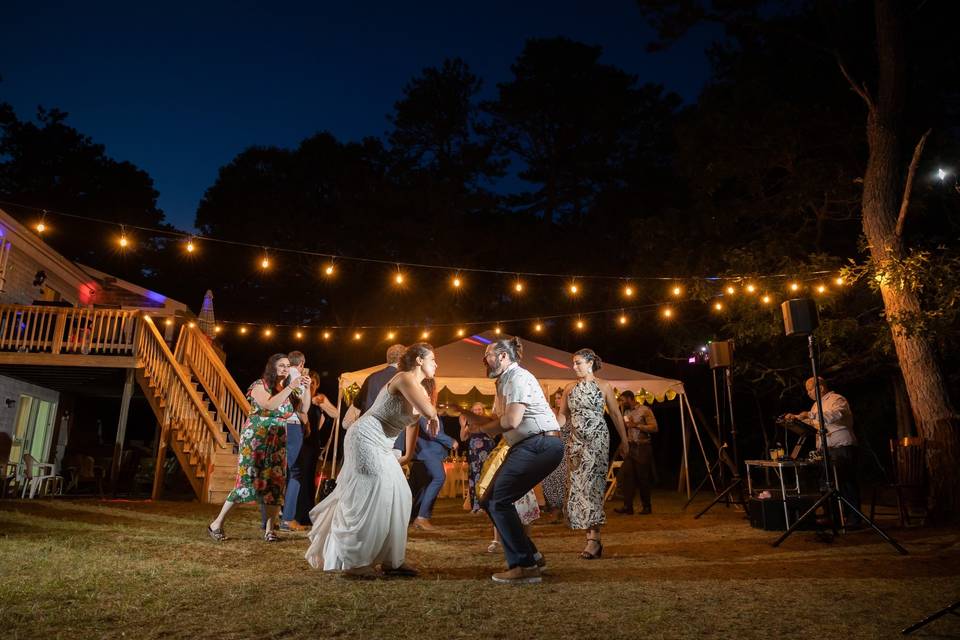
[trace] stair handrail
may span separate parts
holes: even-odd
[[[165,389],[167,420],[172,424],[178,420],[182,421],[189,417],[188,413],[194,413],[216,444],[222,447],[227,446],[223,433],[211,419],[207,407],[176,360],[150,316],[144,315],[142,319],[147,331],[139,331],[137,349],[137,356],[145,370],[160,383],[166,383]],[[196,445],[206,445],[199,433],[188,424],[180,424],[181,429],[187,426],[187,432]],[[207,463],[202,467],[206,469]]]
[[[234,442],[240,442],[239,432],[251,411],[251,407],[246,397],[199,327],[186,324],[181,327],[175,351],[177,360],[184,366],[193,370],[198,380],[218,412],[219,418],[230,434]]]

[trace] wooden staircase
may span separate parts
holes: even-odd
[[[163,465],[168,449],[173,451],[200,502],[221,503],[234,485],[237,466],[239,432],[249,412],[249,404],[204,334],[196,326],[184,325],[172,352],[151,318],[143,315],[135,346],[137,362],[136,377],[161,427],[152,498],[158,499],[162,487]]]

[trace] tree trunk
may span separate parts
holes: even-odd
[[[895,231],[902,198],[903,182],[901,123],[905,93],[905,56],[901,17],[897,0],[875,0],[875,12],[879,71],[876,103],[868,102],[867,138],[869,149],[862,202],[863,227],[874,263],[880,265],[904,255],[902,239]],[[930,486],[928,499],[931,521],[947,521],[955,519],[960,513],[960,439],[958,435],[958,419],[951,405],[946,384],[931,345],[921,337],[906,334],[896,322],[901,315],[920,312],[920,302],[915,292],[881,281],[880,286],[887,319],[918,432],[927,442],[927,463]]]

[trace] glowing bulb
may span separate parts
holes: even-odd
[[[172,319],[168,318],[165,321],[165,325],[167,326],[171,326],[173,323]]]
[[[430,335],[429,331],[423,331],[421,334],[421,338],[422,340],[426,340],[429,336]]]
[[[328,331],[323,331],[322,334],[322,338],[325,340],[329,340],[331,336],[330,332]]]
[[[195,250],[195,246],[192,240],[190,240],[186,243],[185,247],[187,252],[192,254]]]
[[[791,283],[789,287],[791,291],[798,291],[800,287],[799,283],[794,282],[792,283]]]
[[[263,333],[265,337],[271,337],[273,332],[272,331],[272,330],[268,328],[266,329],[265,329]]]
[[[395,332],[391,331],[387,333],[387,340],[394,340],[395,338]]]
[[[542,331],[542,324],[540,323],[536,323],[534,326],[534,331],[539,333],[540,332]]]
[[[513,289],[517,292],[521,292],[525,289],[523,283],[518,280],[515,284]]]
[[[945,178],[947,174],[944,170],[943,168],[938,168],[937,175],[939,180],[943,181]]]
[[[462,337],[466,334],[465,333],[464,329],[458,329],[456,333],[456,334],[458,337]]]
[[[627,284],[624,288],[623,292],[625,297],[632,297],[634,294],[634,290],[632,286],[628,285]]]
[[[324,269],[324,271],[325,275],[329,276],[333,275],[334,271],[335,271],[334,266],[332,263],[327,265]]]
[[[360,340],[362,336],[360,332],[355,332],[353,336],[353,337],[355,341],[359,341]]]
[[[46,230],[46,226],[44,222],[40,221],[42,222],[37,223],[35,227],[35,228],[38,233],[42,233]]]
[[[622,325],[626,325],[628,321],[627,316],[623,314],[621,314],[618,319],[619,324]]]
[[[584,329],[585,325],[585,324],[582,320],[578,320],[575,325],[578,330],[580,330]]]
[[[764,295],[761,299],[764,304],[769,304],[771,301],[771,297],[768,295]]]
[[[578,285],[574,283],[569,286],[569,291],[571,295],[576,295],[579,293],[579,289]]]
[[[826,292],[826,288],[825,286],[821,284],[816,289],[817,293],[822,294]]]
[[[713,306],[713,307],[716,311],[720,311],[723,309],[723,305],[721,302],[717,301]]]
[[[727,286],[725,290],[727,295],[733,295],[735,292],[735,287],[731,285]]]
[[[262,269],[268,269],[270,265],[270,260],[265,256],[261,259],[260,265]]]
[[[302,339],[303,335],[301,331],[297,331],[294,336],[298,339]]]
[[[672,290],[672,294],[675,296],[680,296],[682,293],[682,288],[679,286],[674,286]]]
[[[120,239],[119,240],[119,247],[124,248],[128,247],[129,243],[128,239],[125,235],[121,235]]]
[[[843,277],[837,277],[835,280],[835,284],[839,286],[842,286],[844,283],[845,282]]]
[[[394,278],[395,284],[399,285],[403,284],[404,280],[404,278],[402,274],[398,272],[395,276]]]
[[[453,288],[457,288],[461,287],[462,283],[461,279],[458,277],[454,277],[452,281]]]
[[[501,331],[501,330],[499,326],[498,326],[494,328],[494,331],[495,335],[500,335]]]
[[[671,308],[667,307],[668,308],[663,309],[662,314],[665,318],[671,318],[673,315],[673,311]]]
[[[222,327],[218,325],[214,327],[214,333],[218,333],[222,332]]]
[[[188,325],[189,328],[194,328],[196,326],[194,322],[189,322]]]
[[[246,334],[248,330],[247,327],[241,327],[240,329],[240,333],[242,334]]]
[[[746,291],[751,294],[755,292],[756,291],[756,287],[752,284],[748,284],[746,287]]]

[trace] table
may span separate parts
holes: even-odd
[[[779,481],[781,499],[784,511],[784,516],[787,528],[791,527],[790,516],[787,501],[787,497],[797,497],[801,496],[800,470],[815,464],[805,460],[794,461],[790,460],[745,460],[748,492],[751,497],[755,496],[752,478],[752,470],[759,468],[774,471]],[[792,478],[787,477],[792,473]]]

